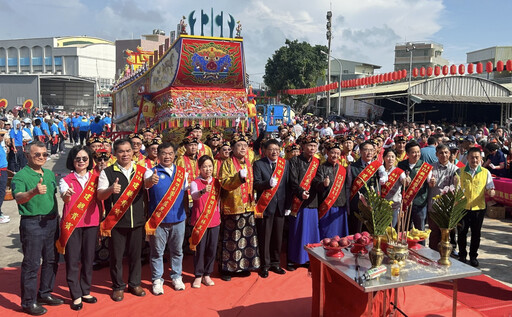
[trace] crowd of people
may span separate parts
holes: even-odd
[[[64,301],[52,295],[59,254],[64,254],[72,310],[81,310],[84,303],[96,303],[97,299],[90,293],[95,249],[99,235],[109,238],[110,268],[113,301],[123,301],[125,290],[136,296],[146,296],[141,284],[141,254],[145,236],[149,241],[152,292],[157,295],[164,294],[164,252],[169,251],[170,282],[175,291],[185,290],[182,274],[184,250],[194,251],[194,280],[190,287],[213,286],[212,273],[217,262],[222,281],[248,276],[255,271],[264,279],[270,273],[281,274],[309,264],[304,245],[337,235],[341,237],[365,230],[357,217],[359,194],[371,187],[377,189],[394,205],[394,226],[403,199],[412,205],[412,226],[422,230],[428,225],[432,231],[429,247],[437,250],[441,230],[428,218],[433,198],[449,185],[462,186],[468,199],[467,212],[457,231],[458,259],[467,263],[467,232],[471,230],[469,264],[477,267],[480,232],[486,208],[485,195],[494,196],[494,187],[491,174],[508,177],[510,134],[502,127],[471,126],[393,123],[340,120],[330,122],[311,116],[297,118],[288,125],[280,125],[277,134],[262,132],[257,137],[250,133],[237,132],[227,141],[221,133],[211,131],[205,136],[199,123],[189,126],[180,146],[170,143],[149,127],[113,142],[105,134],[110,128],[109,116],[87,116],[76,113],[68,115],[49,115],[49,121],[57,120],[59,142],[69,137],[74,146],[67,155],[66,166],[71,172],[57,183],[54,172],[43,168],[49,154],[45,138],[35,137],[20,146],[28,165],[18,170],[12,180],[12,192],[18,204],[21,217],[20,232],[24,257],[21,272],[21,306],[26,313],[39,316],[47,311],[42,305],[60,305]],[[128,286],[123,278],[123,256],[128,257]],[[286,244],[286,265],[280,263],[282,246]],[[57,195],[65,202],[62,214],[57,209]],[[89,122],[89,131],[78,128],[81,122]],[[102,129],[93,130],[93,124],[103,124]],[[0,130],[0,140],[10,131]],[[38,289],[37,271],[42,267]],[[40,123],[36,118],[33,136]],[[58,124],[69,119],[62,130]],[[17,149],[16,136],[11,138]]]

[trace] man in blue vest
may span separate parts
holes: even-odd
[[[12,128],[9,132],[10,147],[10,151],[8,157],[8,169],[14,172],[17,172],[23,168],[26,164],[26,160],[23,147],[23,132],[20,121],[14,119]]]
[[[183,252],[182,247],[185,234],[185,222],[186,218],[185,209],[185,204],[188,203],[187,190],[189,185],[187,181],[188,176],[186,172],[183,185],[173,205],[167,210],[167,214],[158,227],[154,235],[149,235],[150,249],[150,258],[153,286],[153,294],[158,295],[163,294],[163,277],[164,272],[163,255],[167,243],[169,250],[171,259],[170,263],[172,284],[176,291],[186,289],[182,279],[182,268]],[[149,200],[148,217],[151,217],[157,206],[164,197],[173,181],[176,175],[178,167],[174,164],[175,150],[175,146],[169,143],[163,143],[158,146],[158,159],[160,163],[153,169],[148,169],[145,174],[145,185],[149,190]],[[158,177],[155,177],[155,172]]]

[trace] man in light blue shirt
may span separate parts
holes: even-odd
[[[420,160],[422,160],[431,165],[436,162],[438,162],[438,159],[436,155],[436,151],[437,141],[435,137],[431,136],[427,139],[427,146],[423,148],[420,149],[421,155]]]

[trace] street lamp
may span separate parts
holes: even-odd
[[[330,57],[332,33],[331,31],[332,21],[332,11],[327,11],[326,17],[327,21],[326,26],[327,31],[326,33],[326,37],[328,41],[328,57],[327,84],[329,87],[330,83]],[[327,94],[326,113],[326,119],[330,114],[330,90],[327,90]]]
[[[411,86],[412,74],[412,64],[413,50],[416,48],[412,43],[408,42],[410,43],[406,43],[406,52],[410,52],[409,78],[408,85],[407,105],[407,120],[406,120],[409,124],[410,120],[410,99],[411,95],[410,90]]]
[[[337,58],[323,51],[320,52],[325,55],[337,61],[339,65],[340,69],[340,73],[338,91],[339,95],[338,102],[338,115],[340,115],[341,107],[341,91],[342,73],[342,65],[341,61]],[[330,64],[330,60],[328,60],[329,65]]]

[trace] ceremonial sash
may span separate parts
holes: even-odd
[[[143,176],[146,169],[145,167],[135,164],[134,165],[135,173],[133,177],[127,187],[123,192],[106,217],[100,224],[100,232],[102,236],[111,236],[111,231],[117,223],[124,215],[133,202],[133,201],[142,187],[143,180]]]
[[[167,215],[169,211],[173,206],[183,187],[185,179],[185,169],[176,165],[176,171],[174,179],[169,188],[160,201],[153,212],[150,218],[145,225],[145,230],[147,235],[154,235],[156,230],[156,229]]]
[[[220,173],[220,171],[223,161],[224,160],[217,159],[216,162],[217,164],[216,175],[217,179]]]
[[[356,194],[367,182],[377,171],[381,164],[379,161],[373,161],[373,162],[366,166],[362,172],[358,175],[354,175],[355,178],[351,188],[350,199],[354,199],[353,198]]]
[[[309,191],[310,187],[311,187],[311,183],[315,175],[320,164],[319,159],[313,156],[307,171],[306,172],[299,186],[305,191]],[[297,216],[298,210],[299,210],[301,206],[303,201],[298,198],[299,197],[294,196],[292,203],[291,211],[291,215],[295,217]]]
[[[389,174],[388,179],[388,180],[381,188],[381,198],[385,198],[390,191],[394,186],[398,180],[400,175],[403,173],[403,170],[397,167]]]
[[[424,183],[427,178],[429,173],[432,169],[432,166],[427,163],[423,163],[409,186],[406,191],[403,198],[403,208],[409,206]]]
[[[189,239],[189,245],[191,250],[195,251],[197,246],[201,240],[209,225],[213,217],[219,201],[221,187],[219,181],[213,177],[212,183],[212,187],[208,197],[207,201],[201,214],[194,226],[192,230],[191,236]]]
[[[333,184],[329,193],[324,201],[320,205],[318,211],[318,215],[319,219],[325,216],[325,215],[330,209],[339,196],[341,192],[345,179],[346,174],[346,170],[341,164],[337,164],[338,168]]]
[[[152,159],[147,158],[145,159],[146,167],[146,168],[151,169],[152,169],[158,165],[159,163],[158,164],[158,159],[155,159],[155,161],[150,160]]]
[[[194,171],[192,168],[192,164],[190,159],[188,156],[184,155],[183,157],[186,171],[189,173],[188,178],[189,183],[190,183],[197,177],[199,173],[198,166],[197,162],[196,162]]]
[[[202,145],[200,150],[199,148],[198,151],[198,158],[199,158],[207,153],[206,152],[205,145],[203,143],[199,143]]]
[[[268,189],[264,191],[259,199],[255,208],[255,218],[263,218],[264,211],[268,205],[275,195],[281,182],[285,167],[286,160],[280,157],[279,157],[277,161],[276,167],[271,177],[272,178],[277,178],[277,185],[272,188]]]
[[[253,196],[252,192],[253,172],[252,167],[248,158],[248,153],[245,159],[245,163],[247,167],[247,175],[246,180],[241,186],[242,196],[242,200],[244,204],[245,204],[251,201]],[[232,160],[236,170],[236,172],[239,172],[242,168],[240,163],[237,158],[233,157],[232,156]]]
[[[64,254],[66,245],[68,241],[74,230],[85,214],[90,204],[96,196],[97,182],[99,175],[99,171],[94,170],[94,173],[91,173],[89,179],[82,192],[71,208],[68,213],[64,218],[61,223],[60,237],[56,242],[56,247],[59,253]]]

